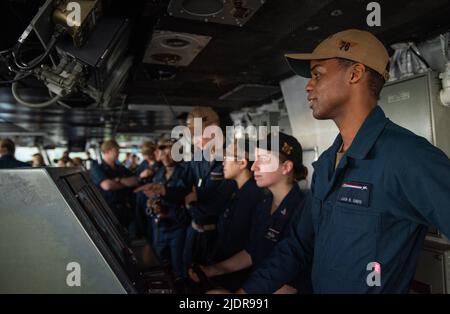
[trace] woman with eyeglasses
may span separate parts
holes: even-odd
[[[226,202],[225,210],[220,214],[217,224],[217,237],[213,246],[212,261],[214,263],[220,262],[229,258],[240,252],[246,247],[250,234],[250,228],[256,207],[267,195],[264,190],[258,187],[255,181],[251,170],[254,158],[251,150],[256,143],[244,139],[240,140],[235,140],[227,146],[223,164],[224,179],[232,180],[236,183],[237,189]],[[214,281],[223,287],[232,290],[240,287],[249,274],[248,269],[221,276],[215,278]]]

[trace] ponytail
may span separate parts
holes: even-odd
[[[306,167],[302,164],[300,167],[300,169],[294,169],[294,180],[298,182],[306,179],[308,175],[308,171],[307,167]]]

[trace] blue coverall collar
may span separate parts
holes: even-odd
[[[368,153],[375,143],[380,134],[384,130],[385,126],[389,120],[386,117],[380,106],[376,106],[368,116],[364,122],[359,130],[345,156],[350,157],[354,159],[364,159]],[[333,144],[329,150],[328,149],[328,154],[331,160],[334,160],[335,156],[342,144],[342,138],[339,133]]]
[[[281,211],[285,208],[289,208],[293,207],[292,204],[298,203],[298,198],[295,196],[299,195],[303,194],[299,187],[297,183],[294,183],[293,186],[286,196],[285,196],[272,215],[279,215]],[[267,198],[268,202],[269,210],[270,212],[270,207],[272,203],[273,197],[272,193],[271,195],[270,193],[270,197]]]
[[[239,190],[241,191],[245,191],[245,190],[249,189],[255,185],[256,185],[256,183],[253,177],[253,176],[251,177],[243,184]]]

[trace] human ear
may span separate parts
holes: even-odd
[[[360,63],[356,63],[350,67],[350,78],[349,83],[352,84],[358,83],[362,78],[365,72],[365,67],[364,65]]]
[[[239,169],[243,170],[247,168],[248,163],[249,162],[245,159],[237,161],[239,162]]]
[[[287,161],[285,161],[282,166],[283,170],[282,168],[282,174],[285,175],[286,175],[293,170],[293,162],[289,160]]]

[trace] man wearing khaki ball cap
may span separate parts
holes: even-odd
[[[293,231],[288,239],[279,243],[271,256],[263,266],[255,270],[239,292],[245,293],[271,293],[294,278],[300,270],[311,268],[314,293],[408,293],[415,271],[418,257],[429,225],[434,225],[450,238],[450,161],[444,153],[422,138],[390,121],[377,104],[380,91],[388,77],[389,56],[383,44],[373,35],[366,31],[351,29],[334,34],[318,45],[312,53],[295,53],[286,55],[290,66],[298,75],[310,78],[306,86],[309,104],[314,117],[321,120],[332,119],[340,131],[333,144],[315,163],[311,189],[313,194],[312,207],[304,211],[302,217],[293,223]]]

